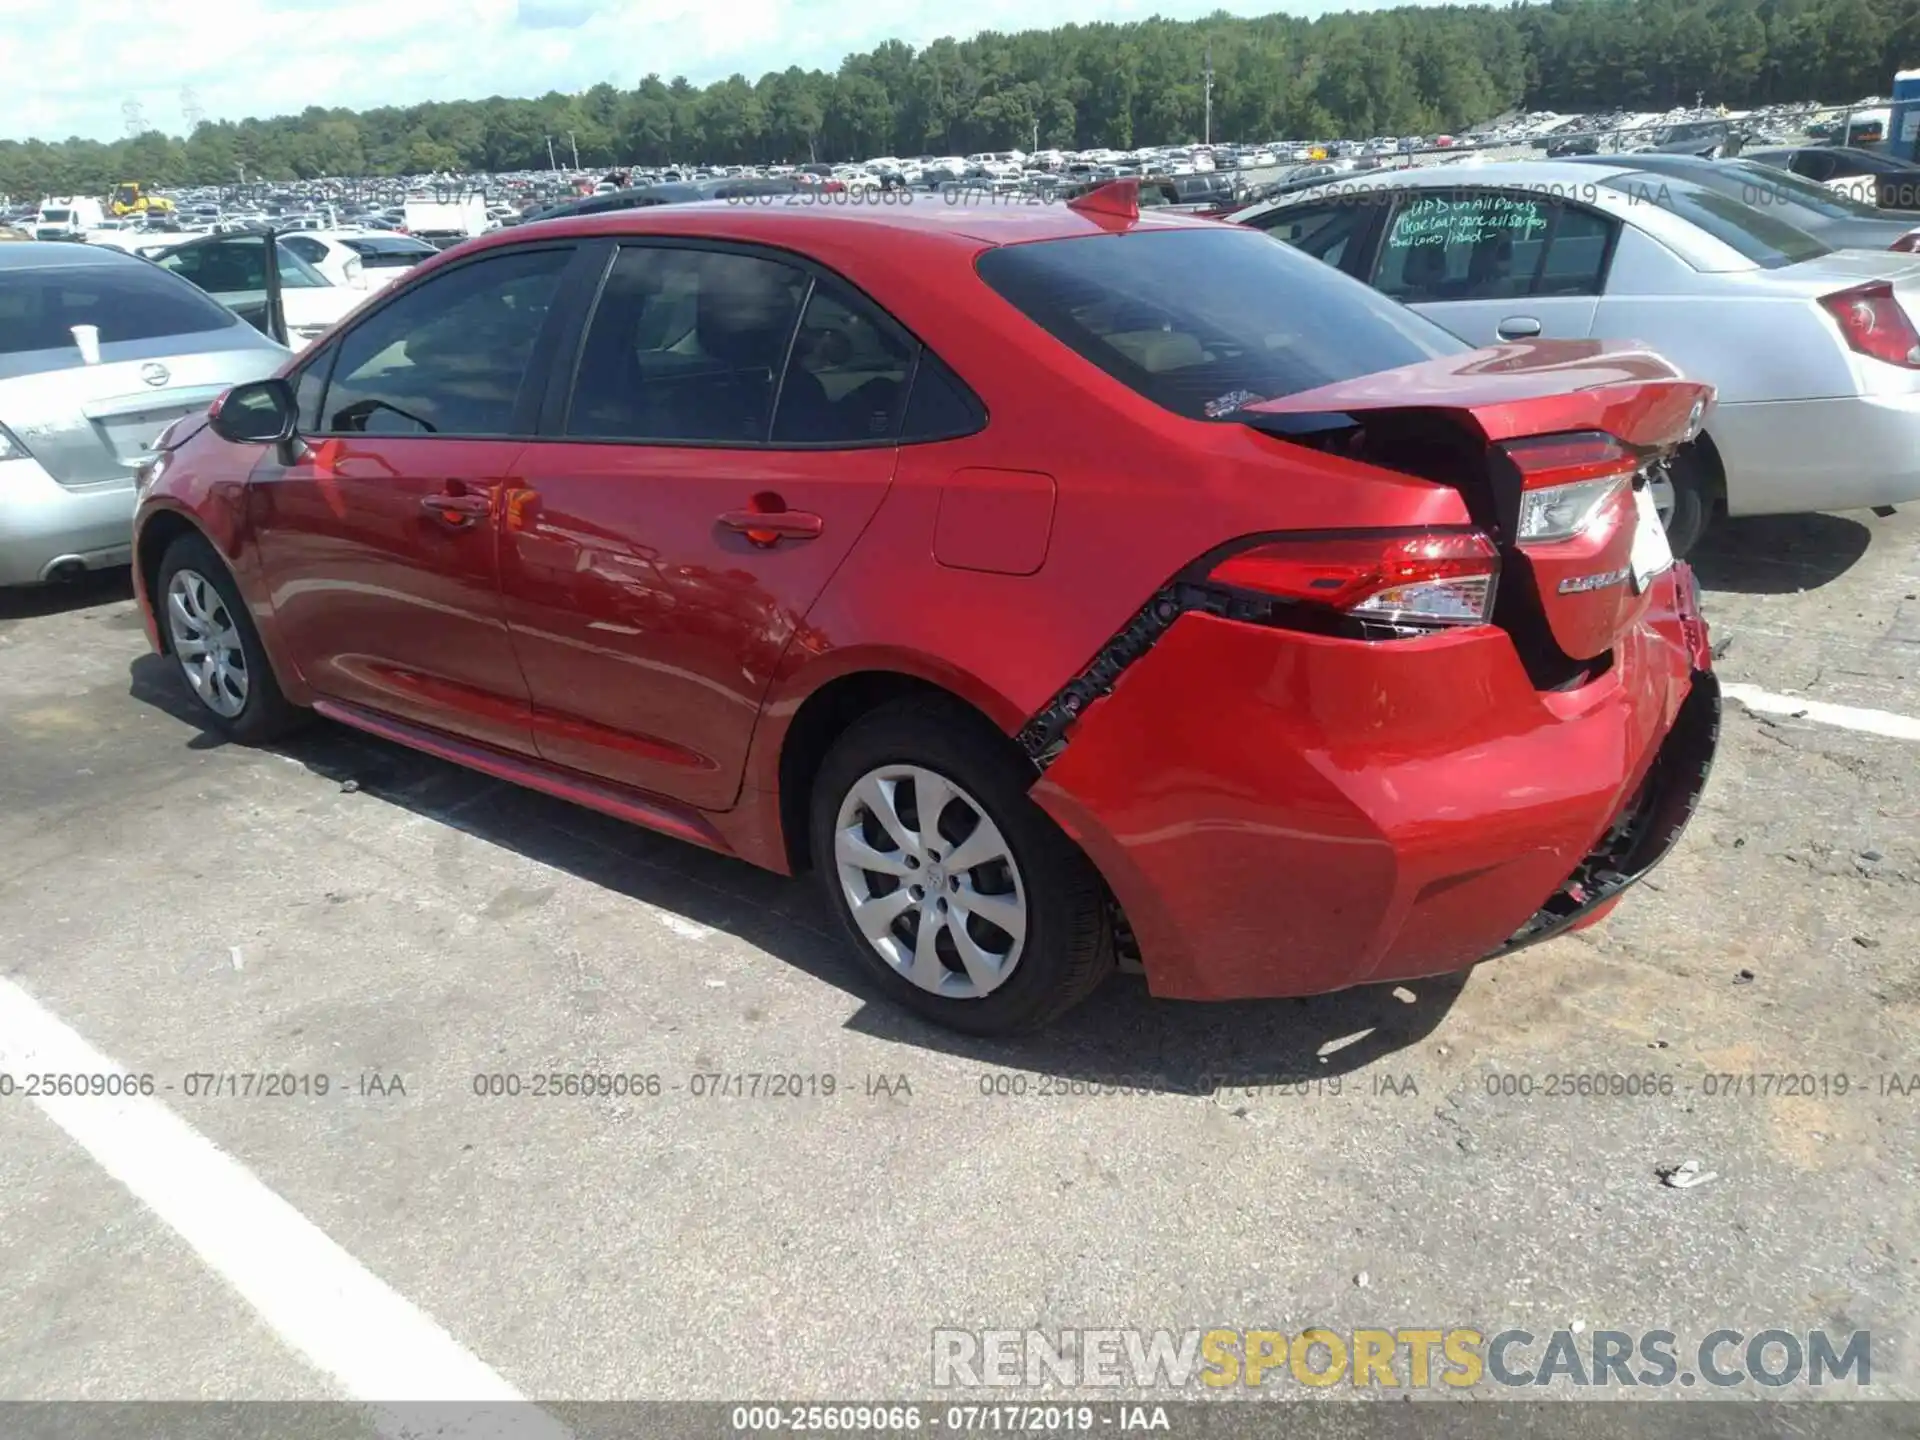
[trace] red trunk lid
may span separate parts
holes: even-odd
[[[1535,341],[1504,344],[1368,375],[1245,407],[1239,417],[1257,428],[1302,440],[1301,417],[1321,417],[1318,442],[1359,459],[1457,487],[1502,552],[1499,622],[1512,632],[1537,676],[1585,674],[1646,608],[1646,584],[1672,559],[1646,493],[1646,482],[1676,447],[1697,435],[1715,396],[1711,385],[1687,379],[1661,356],[1632,344],[1602,341]]]

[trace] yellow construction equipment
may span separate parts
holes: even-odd
[[[147,193],[139,182],[124,182],[116,187],[110,205],[111,213],[117,217],[142,214],[171,214],[174,209],[173,202],[167,198]]]

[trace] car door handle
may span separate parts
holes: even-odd
[[[1530,338],[1539,336],[1542,328],[1538,318],[1523,316],[1512,316],[1502,320],[1497,327],[1497,335],[1504,339]]]
[[[800,511],[747,509],[726,512],[718,518],[722,526],[745,534],[751,543],[764,547],[770,547],[782,539],[804,540],[817,537],[823,530],[823,520],[817,515]]]
[[[492,508],[492,496],[485,494],[459,493],[443,493],[421,497],[419,504],[431,517],[452,528],[464,528],[490,513]]]

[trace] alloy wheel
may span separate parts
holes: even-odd
[[[246,706],[249,690],[245,650],[239,630],[219,591],[204,575],[192,569],[181,569],[174,574],[168,587],[167,612],[171,646],[188,683],[202,703],[223,720],[236,718]]]
[[[921,989],[948,999],[978,999],[1004,985],[1020,959],[1029,926],[1028,896],[1010,845],[978,800],[950,779],[920,765],[890,764],[869,771],[844,795],[834,831],[834,864],[856,928],[890,968]]]

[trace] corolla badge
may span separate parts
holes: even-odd
[[[1617,570],[1562,579],[1557,588],[1559,594],[1583,593],[1620,584],[1629,578],[1631,571],[1630,567]]]
[[[144,383],[152,387],[161,387],[169,383],[171,376],[169,369],[163,364],[156,362],[149,362],[141,367],[140,376]]]

